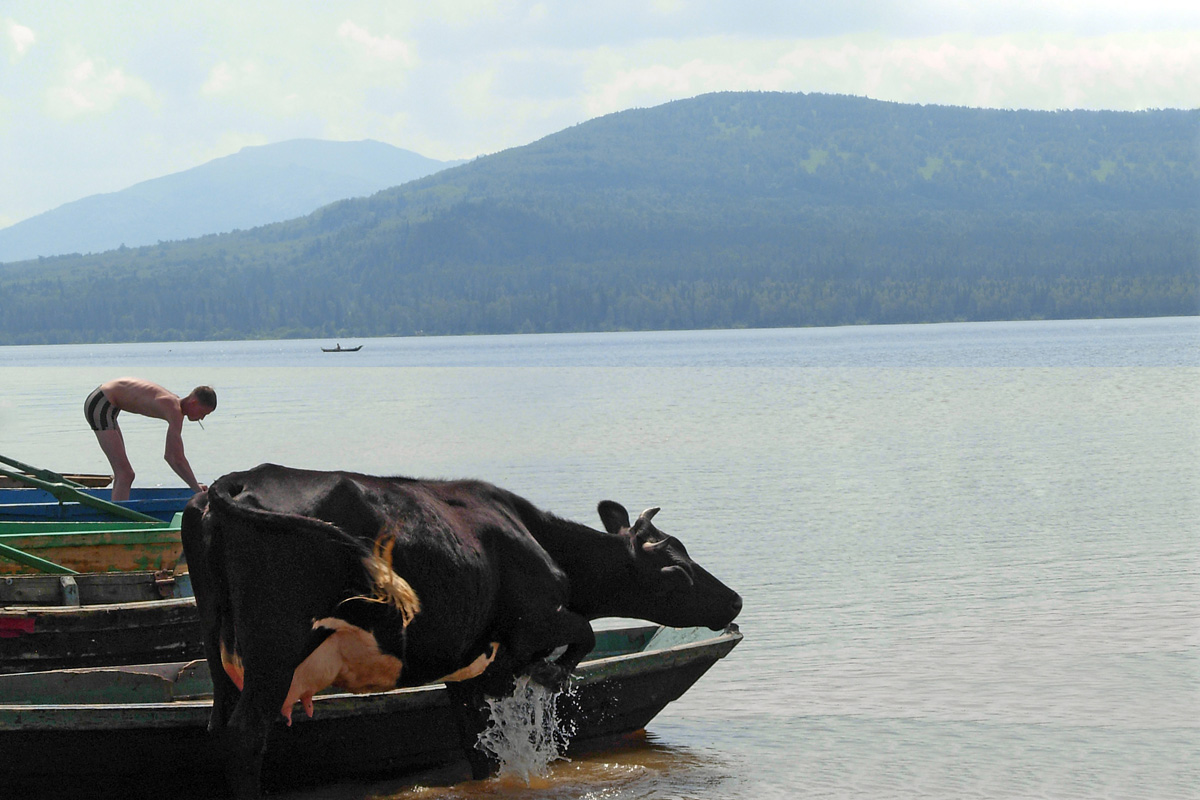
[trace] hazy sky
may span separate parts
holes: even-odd
[[[345,140],[376,139],[438,159],[467,158],[516,146],[606,113],[722,90],[771,90],[849,94],[903,102],[1031,109],[1081,108],[1130,110],[1159,107],[1200,108],[1200,3],[1195,0],[778,0],[608,0],[604,2],[495,0],[201,0],[96,1],[0,0],[0,228],[78,198],[192,167],[246,146],[303,137]]]

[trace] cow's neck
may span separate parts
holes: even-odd
[[[560,519],[543,517],[538,524],[528,526],[535,538],[569,577],[571,588],[570,610],[590,618],[606,616],[628,616],[629,612],[622,603],[627,585],[634,568],[634,559],[625,537],[597,531],[580,524]]]

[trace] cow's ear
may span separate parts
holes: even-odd
[[[617,534],[630,527],[630,521],[628,511],[619,503],[609,500],[599,502],[597,509],[605,530],[612,534]]]

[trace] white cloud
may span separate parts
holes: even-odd
[[[250,87],[261,87],[265,81],[261,68],[254,61],[244,61],[237,64],[232,64],[228,62],[221,62],[215,65],[210,71],[207,79],[200,89],[203,95],[210,96],[228,95],[236,92],[244,92]]]
[[[0,192],[0,220],[12,221],[96,191],[107,191],[232,152],[242,145],[302,137],[381,140],[439,158],[468,157],[526,143],[601,114],[719,91],[768,90],[850,94],[900,102],[1031,108],[1200,108],[1200,4],[1192,0],[1010,0],[988,3],[959,0],[851,0],[822,4],[780,0],[615,0],[601,5],[548,0],[431,0],[425,3],[389,3],[372,0],[296,4],[281,0],[149,4],[137,15],[111,13],[110,4],[4,0],[0,6]]]
[[[24,56],[36,42],[36,37],[33,30],[12,20],[4,20],[4,29],[13,51],[11,58],[14,62]]]
[[[525,8],[531,4],[527,2],[512,2],[512,0],[435,0],[431,2],[405,4],[411,7],[405,10],[415,19],[429,20],[456,28],[475,25],[481,23],[492,24],[497,20],[504,19],[507,14],[514,14],[519,17],[526,13]],[[532,6],[544,6],[545,2],[537,1]]]
[[[527,11],[525,17],[525,23],[530,24],[539,24],[551,19],[551,14],[550,10],[545,3],[534,3]]]
[[[406,67],[411,67],[416,62],[411,47],[405,42],[389,35],[375,36],[367,29],[347,19],[338,27],[338,37],[351,43],[356,47],[356,51],[365,55],[370,59],[387,62],[397,62]]]
[[[155,101],[154,93],[148,84],[139,78],[127,74],[118,67],[110,67],[91,58],[77,56],[73,66],[63,75],[59,83],[50,87],[47,91],[48,107],[53,116],[64,118],[71,118],[89,114],[109,112],[123,97],[131,97],[151,106]]]
[[[317,76],[307,76],[296,70],[274,63],[263,64],[254,60],[245,60],[234,63],[222,62],[213,66],[200,90],[202,96],[226,108],[237,109],[254,117],[288,118],[303,112],[305,103],[313,101],[298,90],[317,81]]]
[[[685,8],[683,0],[653,0],[649,5],[651,11],[658,14],[667,15],[673,15],[685,10]]]
[[[961,34],[922,38],[898,38],[872,34],[801,40],[715,38],[685,42],[652,42],[635,49],[597,50],[587,56],[587,90],[582,105],[590,117],[636,106],[645,106],[713,91],[796,91],[849,94],[900,102],[987,107],[1048,109],[1077,108],[1132,110],[1157,107],[1200,108],[1200,37],[1187,34],[1130,33],[1083,37],[1032,34],[984,37]]]
[[[722,53],[693,57],[677,65],[658,63],[628,68],[617,68],[589,93],[586,105],[589,115],[596,116],[635,106],[653,105],[671,99],[687,97],[712,91],[787,90],[791,74],[768,60],[760,61],[752,51],[735,54],[723,49]]]
[[[1200,72],[1200,39],[1181,35],[1167,38],[1134,33],[1094,37],[1021,36],[974,38],[948,36],[914,40],[887,40],[853,37],[802,43],[780,58],[778,63],[793,74],[795,89],[867,95],[874,98],[904,102],[1016,108],[1105,108],[1129,110],[1148,107],[1200,105],[1200,86],[1192,77]]]

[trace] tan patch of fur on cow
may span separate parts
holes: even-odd
[[[240,655],[227,649],[225,642],[221,640],[220,645],[220,653],[222,665],[225,672],[239,691],[243,690],[244,684],[244,667]]]
[[[398,684],[403,665],[400,659],[381,652],[378,642],[372,633],[338,618],[326,618],[313,623],[313,629],[324,628],[335,631],[296,668],[281,713],[291,725],[291,710],[296,702],[300,700],[309,718],[313,713],[312,696],[331,685],[355,693],[391,690]]]
[[[409,584],[393,570],[391,555],[395,542],[392,536],[382,536],[375,541],[372,555],[363,562],[371,578],[374,591],[371,596],[358,596],[350,599],[363,600],[391,605],[399,611],[406,627],[420,610],[420,602],[418,596]]]
[[[499,642],[491,642],[491,654],[482,654],[469,665],[458,670],[434,682],[443,683],[465,681],[481,675],[494,660],[498,652]]]

